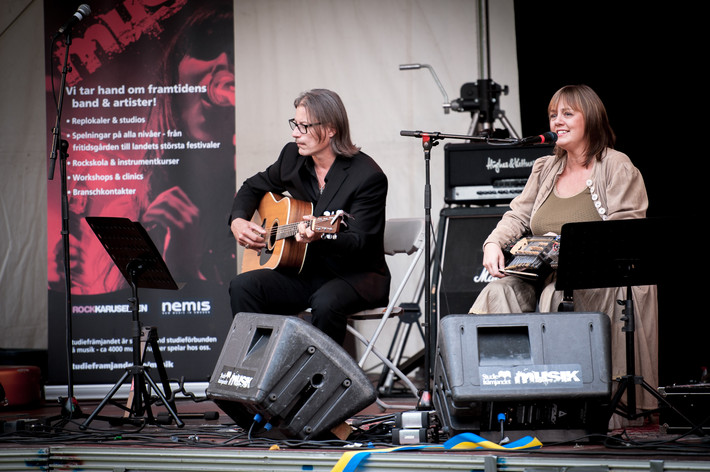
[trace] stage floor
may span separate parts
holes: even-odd
[[[476,449],[470,443],[463,449],[445,448],[446,439],[430,435],[427,443],[400,446],[392,443],[391,415],[397,412],[414,410],[415,402],[413,397],[385,398],[399,407],[383,411],[376,403],[346,421],[350,433],[347,439],[330,439],[317,441],[264,439],[241,429],[211,401],[203,398],[195,400],[183,399],[177,401],[177,413],[186,425],[179,429],[174,422],[156,425],[169,416],[164,408],[155,405],[150,408],[157,421],[146,425],[114,424],[125,414],[116,405],[108,404],[86,425],[86,418],[97,409],[100,399],[79,401],[73,418],[68,418],[60,403],[43,401],[33,406],[0,410],[0,418],[4,432],[0,438],[0,470],[163,471],[189,470],[194,471],[328,471],[355,470],[355,461],[362,459],[357,471],[427,470],[464,471],[480,470],[486,472],[525,470],[559,472],[569,467],[586,467],[585,472],[617,470],[684,471],[710,471],[710,439],[705,435],[670,434],[654,420],[640,426],[612,431],[594,441],[577,438],[558,443],[543,443],[540,448],[515,450],[488,447],[485,442]],[[519,432],[509,431],[504,433],[512,442],[521,438]]]

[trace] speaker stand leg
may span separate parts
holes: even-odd
[[[619,379],[619,387],[613,398],[608,410],[609,414],[609,420],[614,413],[630,420],[646,417],[661,410],[661,407],[652,410],[640,411],[636,410],[635,395],[635,387],[639,385],[653,396],[661,404],[675,413],[691,427],[691,431],[700,431],[702,436],[701,427],[688,418],[647,383],[642,376],[631,376],[627,375]],[[627,392],[629,400],[625,406],[619,403],[625,391]]]
[[[424,343],[426,343],[426,338],[422,327],[418,324],[421,314],[418,303],[404,303],[400,305],[404,308],[404,314],[399,317],[398,323],[393,336],[387,356],[405,375],[411,372],[416,366],[416,364],[407,366],[405,371],[405,366],[409,362],[401,363],[404,351],[413,328],[416,325]],[[393,386],[395,379],[395,373],[384,364],[376,389],[382,394],[391,394],[393,390]]]
[[[111,401],[121,386],[131,377],[134,390],[134,395],[132,404],[129,411],[129,415],[122,418],[112,420],[121,423],[134,423],[138,420],[145,421],[150,424],[157,424],[150,407],[150,397],[145,383],[149,384],[152,389],[163,403],[168,411],[169,415],[175,420],[178,427],[183,427],[184,423],[179,417],[177,413],[168,400],[148,373],[148,368],[140,365],[136,365],[127,368],[125,372],[87,419],[80,425],[80,429],[85,430],[106,405]]]
[[[145,326],[147,327],[142,327],[141,336],[141,366],[145,357],[147,345],[150,345],[156,362],[160,380],[163,387],[164,396],[168,399],[170,407],[174,410],[176,409],[170,385],[161,352],[158,343],[158,339],[157,328]],[[133,392],[130,392],[126,407],[130,410],[133,398]]]
[[[132,288],[132,296],[129,300],[132,313],[133,365],[128,368],[88,418],[80,425],[80,429],[85,430],[88,426],[109,401],[113,401],[113,397],[126,380],[131,376],[133,391],[125,408],[129,414],[115,421],[133,423],[137,420],[146,420],[151,424],[157,424],[150,406],[151,401],[149,392],[146,386],[146,382],[150,385],[175,421],[178,427],[183,427],[184,423],[177,414],[172,401],[168,401],[165,394],[160,390],[148,373],[149,368],[143,365],[146,343],[150,343],[159,368],[159,373],[167,392],[169,392],[169,385],[157,341],[157,330],[153,328],[143,328],[140,322],[139,316],[138,287],[136,283],[137,274],[141,267],[140,261],[133,261],[128,265],[131,276],[129,281]],[[145,412],[146,418],[142,417]]]

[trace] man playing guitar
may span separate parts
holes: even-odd
[[[244,269],[232,280],[229,290],[233,315],[242,312],[295,315],[307,308],[311,309],[313,324],[342,345],[345,336],[347,317],[363,309],[385,305],[389,294],[390,274],[384,258],[385,209],[388,184],[386,176],[372,158],[359,150],[351,141],[347,113],[338,95],[330,90],[314,89],[300,95],[295,101],[295,116],[289,122],[294,140],[283,148],[276,162],[246,180],[235,196],[230,217],[230,227],[238,243],[245,248],[245,260],[259,261]],[[272,232],[286,227],[292,234],[284,237],[284,241],[303,250],[304,256],[297,256],[295,264],[272,264],[274,260],[285,261],[284,247],[280,246]],[[331,213],[334,219],[344,218],[336,233],[315,224],[312,218]],[[261,215],[277,208],[274,215]],[[258,209],[259,220],[251,220]],[[287,192],[290,198],[280,199]]]

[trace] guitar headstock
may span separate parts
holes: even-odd
[[[315,233],[332,234],[337,233],[340,229],[340,224],[347,225],[342,219],[348,214],[340,210],[339,211],[314,218],[311,222],[311,228]]]

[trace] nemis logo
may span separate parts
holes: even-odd
[[[198,315],[211,314],[211,302],[208,300],[185,300],[183,301],[165,301],[161,303],[161,309],[162,315]]]

